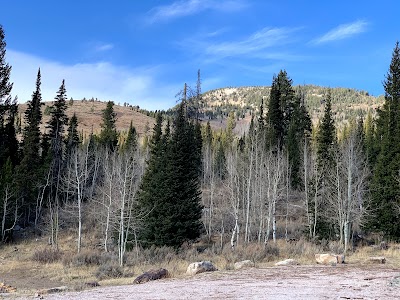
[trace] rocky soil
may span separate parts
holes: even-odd
[[[300,266],[274,267],[259,269],[254,268],[235,271],[219,271],[200,274],[183,278],[172,278],[140,284],[135,284],[123,286],[99,287],[78,292],[65,292],[54,294],[43,295],[43,299],[190,299],[400,299],[400,270],[392,267],[376,265],[358,266],[351,265],[319,266]],[[36,299],[33,295],[18,296],[14,294],[13,298],[17,296],[17,299]]]

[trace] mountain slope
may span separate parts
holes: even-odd
[[[78,129],[80,134],[85,138],[92,132],[96,134],[100,133],[102,120],[102,112],[106,107],[107,102],[74,100],[72,101],[68,101],[68,107],[66,113],[69,118],[75,113],[78,119]],[[117,119],[116,126],[118,131],[123,132],[128,132],[131,120],[140,136],[150,133],[154,125],[154,119],[138,111],[135,107],[127,106],[114,105],[114,110],[117,115]],[[49,112],[49,108],[54,102],[44,102],[45,105],[42,106],[43,120],[41,127],[41,131],[44,132],[46,122],[50,119]],[[19,115],[22,120],[22,129],[24,126],[24,113],[27,107],[27,104],[19,104]]]

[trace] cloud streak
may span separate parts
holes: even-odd
[[[111,50],[115,47],[114,46],[113,44],[100,44],[96,46],[95,49],[96,52],[103,52]]]
[[[349,38],[355,35],[365,32],[367,29],[368,23],[364,21],[360,20],[357,21],[352,23],[351,23],[339,25],[339,26],[333,29],[322,36],[318,38],[313,41],[314,44],[321,44],[335,41]]]
[[[148,13],[148,22],[153,23],[172,20],[178,18],[192,15],[208,10],[213,10],[225,12],[231,12],[240,10],[246,7],[248,5],[242,0],[181,0],[173,2],[171,5],[158,6],[152,9]]]
[[[245,39],[237,41],[229,42],[214,43],[208,46],[205,51],[207,54],[219,57],[237,56],[246,55],[258,55],[262,52],[267,49],[281,44],[287,42],[290,35],[290,33],[294,31],[293,29],[281,28],[268,28],[263,28],[263,29],[252,34],[252,35]]]
[[[44,101],[48,101],[53,100],[63,78],[66,82],[67,96],[76,99],[89,98],[93,97],[102,100],[112,100],[117,103],[122,103],[127,102],[148,109],[166,109],[172,106],[175,100],[174,96],[181,85],[170,83],[172,84],[165,83],[161,84],[157,78],[157,74],[162,73],[161,67],[155,66],[150,66],[132,69],[126,67],[114,65],[108,62],[84,63],[68,65],[53,61],[48,60],[28,54],[8,49],[7,54],[7,59],[12,66],[11,77],[11,81],[14,82],[13,94],[18,96],[19,102],[24,102],[30,99],[35,86],[35,82],[37,70],[40,66],[42,77],[42,96]]]

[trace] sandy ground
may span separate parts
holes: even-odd
[[[218,271],[210,273],[205,273],[190,277],[178,279],[174,278],[135,285],[100,287],[78,292],[67,292],[56,294],[43,295],[43,299],[185,299],[400,299],[400,270],[382,266],[359,266],[340,265],[336,266],[307,266],[275,267],[260,269],[251,269],[235,271]],[[34,296],[17,297],[17,299],[34,299]]]

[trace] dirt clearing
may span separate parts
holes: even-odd
[[[359,266],[339,265],[337,266],[310,266],[274,267],[259,269],[255,268],[237,271],[221,271],[199,274],[193,277],[181,278],[175,278],[150,282],[145,284],[107,287],[100,287],[79,292],[69,292],[57,294],[44,295],[44,299],[400,299],[400,270],[383,266]],[[18,299],[33,299],[33,296],[26,296]]]

